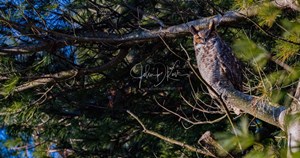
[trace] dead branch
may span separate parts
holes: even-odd
[[[205,143],[202,145],[209,145],[213,147],[211,148],[213,148],[221,153],[224,153],[226,155],[232,158],[234,157],[220,145],[214,138],[211,132],[210,131],[206,131],[200,138],[198,141],[199,144],[203,144],[201,142]],[[219,153],[218,155],[220,155]],[[220,154],[222,155],[224,154],[222,154]]]

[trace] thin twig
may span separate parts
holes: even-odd
[[[171,138],[166,137],[160,134],[153,131],[147,129],[140,119],[138,117],[128,110],[127,109],[127,113],[132,116],[135,120],[137,120],[140,125],[142,126],[143,130],[144,133],[154,136],[163,140],[169,143],[177,145],[194,152],[209,156],[213,157],[217,157],[212,153],[211,152],[196,148],[192,146],[182,142],[175,140]]]
[[[154,98],[155,102],[161,107],[165,110],[169,112],[183,120],[191,124],[195,125],[208,124],[212,124],[220,121],[226,117],[226,115],[223,116],[214,120],[210,121],[202,121],[196,122],[192,121],[187,118],[182,116],[175,112],[165,107],[159,103],[155,97]]]

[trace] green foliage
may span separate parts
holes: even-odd
[[[281,104],[284,103],[285,100],[289,100],[290,99],[286,97],[287,93],[281,89],[281,87],[285,87],[293,83],[299,79],[299,73],[295,73],[299,71],[289,72],[288,72],[285,70],[278,70],[278,71],[270,73],[264,77],[260,84],[262,85],[261,88],[262,94],[263,94],[269,97],[269,101],[276,104],[281,103]]]
[[[271,147],[267,147],[265,150],[264,148],[257,150],[258,149],[251,150],[247,155],[246,154],[244,158],[263,158],[267,157],[272,158],[279,158],[279,154],[277,150],[279,150]]]
[[[283,151],[285,150],[281,149],[282,145],[280,145],[282,139],[278,140],[275,141],[274,139],[262,137],[263,138],[257,139],[256,136],[258,134],[263,134],[261,133],[257,133],[256,134],[257,130],[261,130],[261,128],[264,128],[263,125],[259,127],[254,131],[250,131],[249,128],[249,124],[251,124],[247,118],[248,117],[243,117],[238,124],[238,125],[235,130],[235,132],[231,131],[224,132],[218,133],[215,136],[222,148],[219,152],[220,155],[224,156],[228,154],[235,154],[231,156],[238,157],[242,157],[241,155],[244,157],[248,158],[253,157],[258,158],[271,157],[275,158],[280,157],[281,153],[279,152],[285,152]],[[271,134],[280,137],[281,133],[275,133]],[[244,152],[245,154],[240,154]],[[270,129],[265,129],[268,130],[272,130]],[[286,142],[286,140],[282,141]]]
[[[50,156],[44,151],[47,151],[49,149],[47,145],[45,144],[41,144],[37,146],[36,146],[34,150],[33,156],[36,157],[43,158],[47,158]]]
[[[0,95],[2,95],[6,97],[11,93],[12,93],[17,84],[19,80],[19,77],[18,76],[14,76],[12,77],[3,84],[0,88]]]
[[[300,156],[300,152],[295,152],[297,153],[293,153],[292,156],[294,158],[296,158]]]
[[[256,71],[262,71],[267,62],[267,59],[268,55],[266,49],[261,46],[257,44],[253,41],[245,36],[242,36],[242,37],[236,40],[233,46],[233,49],[237,56],[243,60],[248,61],[249,61]]]
[[[278,41],[276,41],[276,55],[278,58],[279,59],[284,62],[289,59],[290,59],[299,53],[300,47],[299,45],[286,42]],[[283,37],[288,40],[294,42],[299,43],[300,41],[300,24],[297,22],[293,22],[286,19],[284,19],[283,21],[282,19],[282,24],[285,30],[288,30],[283,33]]]
[[[292,59],[291,53],[295,54],[294,53],[299,51],[298,45],[292,44],[287,44],[286,42],[280,41],[278,45],[278,39],[277,44],[274,49],[268,47],[268,50],[273,50],[281,53],[275,54],[280,60],[275,62],[281,66],[282,70],[278,67],[274,69],[270,68],[269,60],[275,60],[269,52],[261,45],[265,45],[265,43],[258,44],[244,35],[240,35],[241,37],[237,39],[234,43],[233,48],[239,58],[243,60],[251,63],[252,67],[256,70],[257,74],[257,78],[256,85],[250,85],[257,87],[256,94],[262,96],[263,98],[268,100],[275,105],[279,103],[285,105],[289,105],[291,99],[288,97],[286,97],[287,92],[281,89],[282,87],[286,87],[298,80],[299,76],[298,65],[291,67],[283,62],[287,59]],[[294,52],[290,48],[294,48]],[[286,51],[281,51],[282,48]],[[293,30],[292,26],[289,27]]]
[[[23,140],[20,138],[16,138],[14,139],[10,139],[5,142],[5,146],[9,148],[17,147],[19,145],[23,143]]]
[[[248,120],[245,118],[243,118],[240,123],[238,127],[239,128],[235,128],[235,131],[231,131],[231,133],[224,132],[222,133],[217,134],[216,137],[220,144],[225,150],[227,152],[234,150],[237,152],[241,152],[240,148],[241,149],[244,150],[251,146],[254,142],[254,138],[252,134],[249,131],[248,124]],[[221,152],[220,154],[222,155],[227,154],[223,152],[225,151],[219,151]]]
[[[18,102],[14,101],[10,107],[9,105],[9,108],[4,111],[10,113],[15,113],[21,110],[19,109],[22,109],[22,106],[23,102]]]
[[[234,5],[235,3],[234,8],[244,9],[250,7],[256,3],[254,0],[234,0]]]
[[[272,27],[273,23],[276,21],[277,17],[281,15],[281,10],[272,4],[268,2],[264,2],[266,3],[261,4],[258,12],[259,24],[261,25],[265,25],[269,27]]]

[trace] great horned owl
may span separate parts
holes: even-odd
[[[207,29],[197,30],[195,27],[191,26],[191,32],[193,35],[193,39],[196,58],[199,71],[204,80],[220,95],[225,88],[233,88],[238,90],[242,90],[242,81],[243,77],[240,63],[237,59],[233,54],[231,48],[225,44],[225,43],[218,35],[215,29],[214,21],[211,20]],[[210,92],[211,96],[213,94]]]

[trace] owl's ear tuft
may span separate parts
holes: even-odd
[[[191,24],[190,31],[193,35],[196,35],[198,32],[194,26],[192,25]]]
[[[210,20],[208,28],[210,31],[214,31],[215,29],[215,25],[214,20]]]

